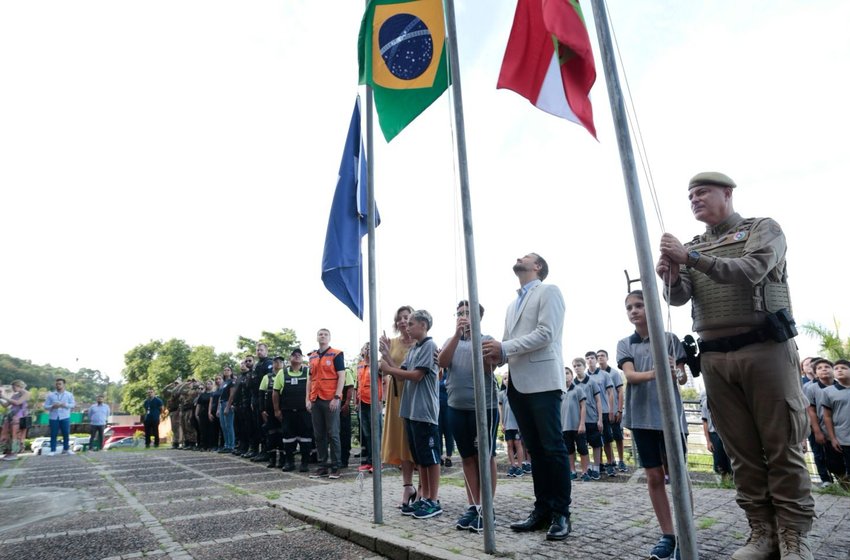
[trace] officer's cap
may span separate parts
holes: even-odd
[[[277,356],[273,358],[273,362],[274,361],[284,362],[285,360],[286,359],[282,356]]]
[[[303,355],[302,350],[299,348],[301,347],[296,347],[291,351],[291,355]]]
[[[723,173],[715,172],[702,172],[691,178],[688,188],[691,189],[700,186],[718,186],[723,187],[736,188],[736,183],[729,177]]]

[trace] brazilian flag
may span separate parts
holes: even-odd
[[[442,0],[370,0],[362,21],[358,40],[359,83],[372,86],[380,125],[385,138],[389,142],[443,93],[447,89],[449,82],[445,27]]]

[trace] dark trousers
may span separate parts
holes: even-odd
[[[715,472],[722,475],[725,474],[732,474],[732,469],[730,460],[726,452],[721,437],[715,432],[708,432],[713,446],[713,467]]]
[[[371,404],[360,403],[359,414],[360,436],[361,448],[360,465],[372,465],[372,432],[371,417],[372,409]],[[378,427],[378,431],[376,435],[377,440],[380,441],[382,436],[382,429],[383,419],[381,415],[379,406],[378,411],[379,416]]]
[[[810,434],[808,439],[813,455],[816,468],[819,476],[822,482],[827,482],[832,483],[833,479],[827,465],[825,446],[818,443],[815,439],[814,435]]]
[[[340,410],[340,467],[347,467],[349,462],[351,449],[352,433],[351,410],[349,406],[344,412]]]
[[[440,405],[438,419],[438,425],[440,437],[440,444],[439,446],[441,457],[445,451],[445,457],[451,457],[454,452],[455,443],[451,427],[448,418],[448,405],[447,396],[441,390],[440,399]],[[442,446],[445,442],[445,447]]]
[[[93,451],[102,449],[104,436],[105,425],[90,425],[90,442],[89,449]]]
[[[145,446],[150,448],[151,438],[153,438],[154,442],[154,447],[159,447],[159,421],[156,419],[147,419],[144,421],[145,437]]]
[[[561,428],[561,404],[562,392],[558,390],[536,393],[520,394],[509,381],[508,394],[511,409],[516,418],[523,442],[531,456],[533,481],[535,497],[535,510],[543,514],[556,513],[569,517],[569,507],[571,500],[571,482],[569,476],[564,474],[569,472],[567,449],[563,439]]]

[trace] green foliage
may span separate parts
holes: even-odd
[[[301,346],[294,329],[282,328],[280,332],[276,332],[262,331],[261,335],[258,340],[251,339],[240,335],[237,341],[237,353],[240,359],[248,355],[253,356],[256,354],[256,345],[260,342],[265,343],[268,347],[270,357],[281,355],[288,358],[293,348]],[[301,348],[305,353],[309,350]]]
[[[112,383],[100,370],[84,368],[74,372],[65,368],[55,367],[48,364],[44,365],[34,364],[30,361],[4,354],[0,354],[0,384],[9,384],[14,380],[19,379],[27,383],[27,390],[30,394],[29,403],[30,410],[41,411],[41,404],[49,391],[53,391],[55,378],[65,378],[67,390],[74,394],[78,410],[84,410],[94,403],[97,395],[103,394],[107,403],[114,404],[120,404],[120,384]]]
[[[806,323],[802,328],[808,335],[814,338],[820,338],[821,348],[826,357],[832,361],[840,359],[850,359],[850,337],[842,341],[839,330],[841,325],[838,320],[834,318],[834,331],[823,326],[812,322]]]
[[[686,388],[681,388],[680,393],[681,397],[683,401],[699,401],[700,397],[699,393],[696,389],[688,387],[684,387]]]

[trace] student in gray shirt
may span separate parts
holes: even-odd
[[[577,476],[575,469],[575,453],[578,448],[582,472],[586,472],[589,465],[589,457],[586,436],[586,398],[583,389],[573,383],[573,372],[569,367],[565,367],[567,390],[562,401],[562,428],[564,440],[567,448],[569,458],[570,476],[571,480],[575,480]]]
[[[448,423],[462,460],[462,468],[467,487],[468,508],[456,524],[456,528],[479,532],[483,531],[483,520],[481,516],[480,481],[478,461],[477,429],[473,369],[473,358],[469,301],[463,300],[458,303],[456,310],[456,326],[454,335],[445,342],[438,358],[438,365],[450,371],[446,384],[448,396]],[[497,386],[491,371],[486,371],[484,379],[484,396],[490,445],[491,493],[495,493],[497,476],[495,454],[496,437],[499,419],[497,405]],[[479,303],[479,318],[483,317],[484,309]],[[489,336],[483,336],[482,340],[493,339]]]
[[[656,368],[653,360],[642,290],[635,290],[626,297],[625,305],[629,320],[635,327],[635,333],[619,342],[617,349],[617,364],[624,373],[628,382],[626,393],[626,404],[623,424],[632,431],[633,440],[637,448],[641,465],[645,470],[649,496],[663,535],[651,552],[650,559],[661,560],[673,558],[676,548],[676,541],[671,510],[665,488],[665,475],[666,453],[656,382],[656,369],[663,374],[669,373],[682,384],[688,377],[681,375],[685,357],[684,349],[674,334],[666,333],[669,363]],[[674,451],[684,453],[686,430],[681,400],[676,398],[676,406],[682,432],[682,449]]]
[[[823,407],[824,419],[830,443],[834,451],[842,456],[845,469],[844,477],[839,479],[845,490],[850,490],[850,361],[843,359],[835,361],[833,374],[835,381],[833,386],[827,388],[823,393]]]
[[[572,363],[576,377],[574,383],[583,390],[586,400],[586,418],[585,423],[587,444],[593,449],[593,466],[589,467],[581,477],[581,481],[599,480],[603,444],[602,433],[603,421],[599,411],[602,407],[600,390],[597,384],[591,381],[585,370],[586,364],[584,358],[576,357]]]
[[[405,382],[398,415],[405,420],[405,428],[414,463],[419,466],[421,498],[411,506],[402,506],[402,513],[418,519],[423,519],[441,515],[442,511],[438,498],[440,467],[440,454],[438,446],[439,432],[439,388],[438,368],[435,358],[438,349],[428,333],[432,325],[431,314],[424,310],[416,310],[409,316],[408,333],[416,342],[409,350],[399,368],[386,357],[382,360],[381,371]]]

